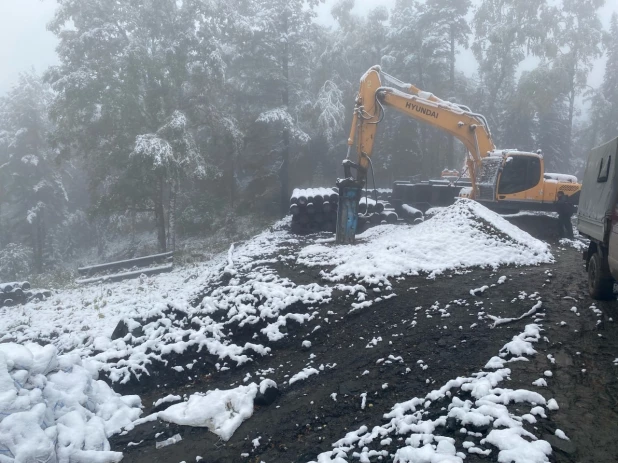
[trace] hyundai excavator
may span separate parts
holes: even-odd
[[[348,143],[348,152],[343,164],[345,178],[338,180],[339,202],[336,243],[350,243],[354,241],[356,231],[359,200],[369,172],[373,170],[371,158],[378,126],[383,119],[386,107],[391,107],[408,116],[445,131],[462,142],[468,150],[465,166],[470,180],[462,188],[461,183],[447,181],[447,187],[440,190],[441,195],[432,194],[434,202],[427,198],[428,206],[441,206],[454,203],[457,196],[470,198],[500,212],[525,210],[561,212],[561,203],[577,204],[581,187],[574,176],[559,174],[545,174],[543,154],[516,150],[496,150],[485,116],[472,112],[468,107],[443,100],[410,84],[405,83],[381,71],[380,66],[373,66],[362,76],[356,101]],[[424,196],[419,185],[396,182],[393,191],[393,202],[396,208],[403,203],[415,202],[407,196]]]

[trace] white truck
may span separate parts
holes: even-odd
[[[606,143],[593,149],[588,158],[579,201],[577,217],[577,227],[580,233],[590,239],[589,247],[583,254],[588,274],[588,286],[591,297],[598,299],[613,299],[613,284],[618,278],[618,137]]]

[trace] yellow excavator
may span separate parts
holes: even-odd
[[[539,153],[496,149],[485,117],[472,111],[468,107],[445,101],[410,84],[405,83],[381,71],[380,66],[373,66],[362,76],[354,110],[352,125],[348,142],[348,153],[343,163],[345,178],[338,181],[339,191],[339,209],[337,223],[337,243],[348,243],[354,241],[358,203],[368,173],[372,168],[371,160],[377,128],[384,116],[385,107],[391,107],[412,118],[427,123],[444,131],[461,141],[469,151],[466,161],[469,182],[465,183],[446,181],[447,185],[437,185],[447,188],[435,188],[431,191],[430,185],[413,184],[408,182],[395,182],[392,200],[396,207],[402,203],[425,203],[429,206],[441,206],[454,202],[457,196],[470,198],[501,212],[525,210],[561,212],[563,203],[577,204],[581,187],[576,178],[570,175],[545,173],[543,155]]]

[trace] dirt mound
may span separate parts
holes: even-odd
[[[425,273],[433,277],[446,271],[465,268],[507,265],[535,265],[553,260],[548,246],[478,203],[470,200],[461,200],[448,207],[431,209],[427,220],[419,225],[397,225],[374,228],[357,236],[357,244],[353,246],[338,246],[326,242],[307,246],[299,252],[297,262],[306,266],[323,268],[332,265],[330,270],[322,270],[323,277],[328,280],[337,281],[351,278],[363,283],[390,285],[390,278],[402,275],[414,275]]]
[[[544,241],[552,243],[558,242],[562,237],[560,233],[560,229],[557,216],[554,214],[543,214],[521,213],[519,214],[505,216],[505,219],[512,224],[518,227],[538,239]]]

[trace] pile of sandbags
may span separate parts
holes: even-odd
[[[29,282],[26,281],[22,282],[0,283],[0,307],[17,305],[25,303],[33,299],[37,299],[41,300],[51,296],[52,295],[51,291],[45,290],[32,290]]]
[[[338,201],[339,196],[335,188],[309,188],[307,189],[294,189],[290,201],[290,213],[292,216],[292,231],[299,234],[312,233],[323,231],[335,232],[337,215]]]

